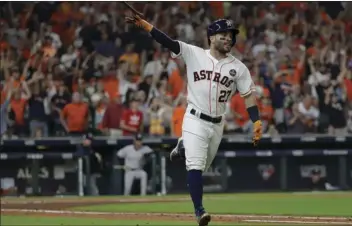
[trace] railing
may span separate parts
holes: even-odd
[[[352,187],[352,137],[335,137],[320,135],[306,135],[302,136],[286,135],[278,137],[264,137],[258,147],[253,147],[250,137],[241,135],[224,136],[214,163],[204,175],[206,183],[205,190],[213,192],[229,192],[247,190],[292,190],[311,189],[310,171],[316,168],[320,172],[322,179],[341,189],[347,189]],[[88,161],[87,151],[82,145],[82,138],[72,137],[52,137],[54,138],[30,139],[2,139],[1,144],[0,160],[1,178],[13,178],[20,191],[24,192],[29,186],[37,194],[53,195],[60,184],[68,189],[67,193],[79,195],[89,195],[89,189],[86,188],[84,179],[89,180],[90,169],[84,169],[83,164]],[[178,139],[170,137],[146,137],[143,142],[155,150],[146,167],[149,174],[151,193],[161,192],[162,194],[187,191],[186,182],[186,175],[184,162],[169,162],[168,157],[169,152],[176,143]],[[102,173],[102,180],[106,186],[101,186],[101,194],[121,194],[123,186],[123,160],[117,158],[116,151],[124,146],[133,142],[133,137],[114,139],[107,137],[95,137],[92,142],[92,148],[103,156],[106,172]]]

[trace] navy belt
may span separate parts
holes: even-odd
[[[208,122],[215,123],[220,123],[222,119],[222,116],[214,117],[212,117],[208,115],[201,113],[200,112],[199,118]],[[193,115],[198,116],[196,115],[196,111],[195,109],[191,109],[190,112]]]

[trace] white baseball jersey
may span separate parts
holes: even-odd
[[[152,150],[151,148],[147,146],[143,146],[138,150],[136,150],[134,145],[132,144],[130,145],[128,145],[118,151],[117,155],[121,158],[125,158],[125,167],[129,169],[142,169],[144,165],[140,165],[143,163],[144,155],[148,154],[152,152]]]
[[[219,61],[210,55],[210,51],[179,41],[180,47],[180,54],[171,53],[172,58],[182,57],[187,67],[187,77],[188,81],[187,94],[188,104],[200,111],[213,117],[225,114],[226,108],[226,104],[236,90],[238,90],[242,97],[255,90],[255,88],[248,69],[242,62],[230,54],[225,58]]]

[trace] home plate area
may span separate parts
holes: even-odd
[[[83,211],[72,211],[67,209],[72,208],[72,207],[111,204],[135,203],[138,202],[145,203],[185,201],[182,199],[170,199],[166,198],[161,200],[149,199],[145,198],[137,200],[115,199],[101,199],[97,198],[91,199],[80,198],[64,199],[57,199],[27,200],[18,198],[20,199],[6,199],[1,201],[1,214],[15,216],[34,216],[57,217],[64,216],[66,217],[99,218],[115,220],[129,220],[127,219],[140,220],[141,222],[150,221],[194,221],[194,215],[181,213],[177,214],[173,213],[118,213]],[[219,223],[244,223],[257,225],[261,223],[265,224],[286,225],[352,225],[352,218],[342,217],[318,217],[296,216],[283,216],[279,215],[275,216],[271,215],[236,215],[212,214],[212,221]]]

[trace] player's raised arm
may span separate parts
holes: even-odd
[[[181,49],[180,45],[178,41],[172,39],[167,35],[142,18],[138,15],[132,15],[134,16],[129,16],[125,17],[126,22],[134,24],[138,27],[139,27],[150,33],[153,38],[159,43],[163,46],[167,48],[171,51],[176,55],[180,54]]]
[[[250,118],[254,124],[253,133],[253,141],[254,145],[257,145],[262,136],[262,123],[260,119],[260,115],[255,94],[255,87],[249,71],[247,67],[245,65],[243,71],[239,76],[237,80],[237,88],[241,95],[245,100],[245,104],[246,104],[248,115],[249,113]]]

